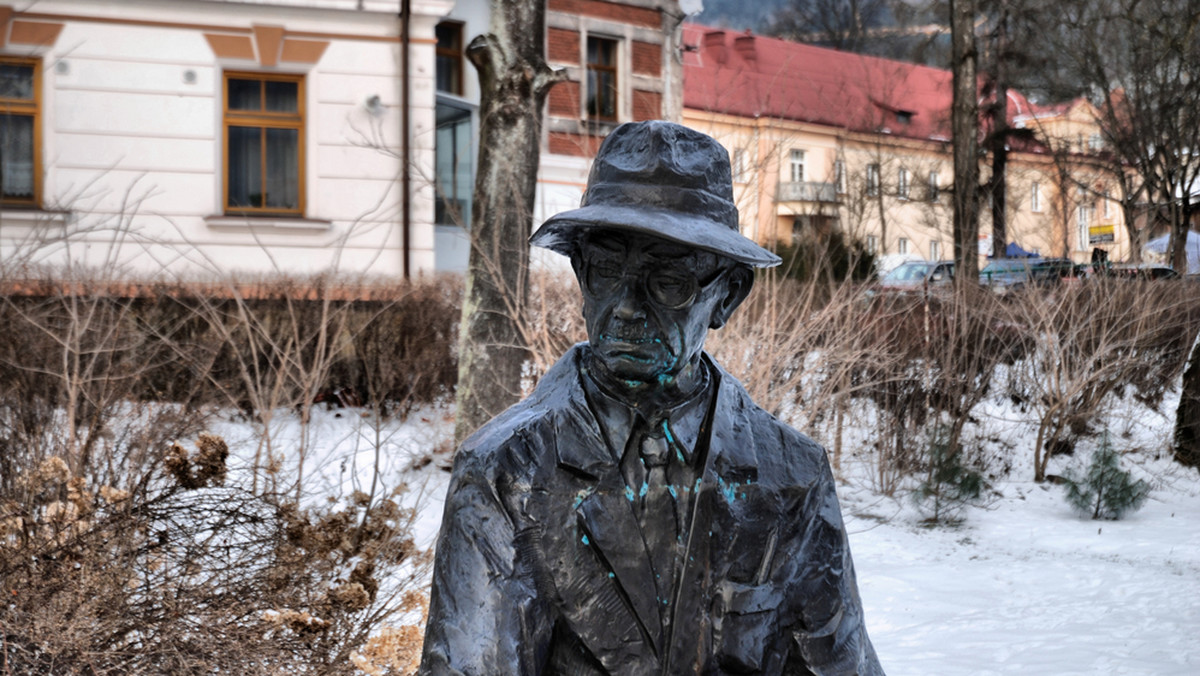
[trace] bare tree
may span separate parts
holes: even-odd
[[[551,86],[561,78],[545,64],[545,3],[538,0],[498,0],[492,3],[490,33],[474,38],[466,53],[478,72],[481,86],[479,160],[473,202],[471,240],[460,340],[456,438],[461,441],[483,423],[519,399],[521,370],[527,354],[518,325],[528,286],[528,239],[531,233],[544,102]]]
[[[1164,224],[1171,233],[1170,260],[1175,269],[1186,272],[1185,242],[1190,219],[1197,208],[1194,195],[1200,187],[1200,164],[1194,155],[1200,144],[1200,0],[1073,0],[1059,5],[1065,15],[1062,53],[1068,60],[1068,76],[1095,101],[1105,144],[1126,171],[1137,173],[1137,179],[1122,180],[1127,223],[1135,222],[1134,201],[1142,196],[1148,203],[1151,225]]]
[[[978,204],[977,200],[979,173],[977,152],[978,140],[978,112],[976,76],[977,50],[974,27],[976,16],[976,0],[950,0],[952,45],[953,99],[951,115],[951,124],[954,149],[954,205],[953,228],[957,278],[962,286],[974,282],[978,276]]]

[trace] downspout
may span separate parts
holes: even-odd
[[[401,180],[402,188],[401,201],[402,251],[402,273],[405,280],[411,279],[410,263],[411,253],[410,249],[411,211],[411,181],[410,166],[411,162],[410,133],[411,127],[410,72],[409,55],[411,38],[410,37],[411,0],[401,0],[400,18],[401,22],[400,40],[401,44],[400,66],[401,70],[401,95],[402,99],[401,110]]]

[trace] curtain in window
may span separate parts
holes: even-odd
[[[294,209],[299,207],[299,172],[298,131],[294,129],[279,129],[267,128],[266,133],[266,160],[267,182],[266,207]]]
[[[0,115],[0,183],[4,197],[33,199],[34,174],[33,117],[21,115]]]
[[[262,198],[263,191],[261,169],[262,165],[261,152],[261,128],[230,126],[228,130],[228,202],[231,207],[259,207],[263,205]]]

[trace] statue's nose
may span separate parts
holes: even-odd
[[[636,278],[626,275],[617,291],[620,295],[614,310],[614,315],[621,320],[632,321],[644,319],[646,315],[645,304],[646,302],[641,291],[641,285]]]

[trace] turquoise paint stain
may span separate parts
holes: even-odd
[[[673,445],[677,442],[676,441],[671,432],[669,428],[668,423],[665,418],[662,423],[662,428],[665,436],[668,442]]]
[[[628,500],[632,502],[634,499],[634,493],[631,487],[626,486],[624,490],[626,496]]]
[[[590,545],[590,543],[589,539],[586,534],[582,536],[581,541],[584,545]]]
[[[615,578],[615,576],[613,572],[610,572],[607,574],[610,579]]]
[[[648,484],[644,482],[642,483],[639,493],[639,497],[645,497],[648,491]]]
[[[732,504],[737,498],[737,494],[736,490],[739,484],[735,482],[727,485],[721,477],[718,477],[718,481],[721,492],[725,497],[728,503]]]
[[[676,489],[674,485],[668,485],[668,490],[672,497],[677,500],[679,498],[678,497]]]
[[[578,491],[573,503],[573,508],[577,509],[581,504],[583,500],[587,497],[588,493],[587,489],[583,489]]]

